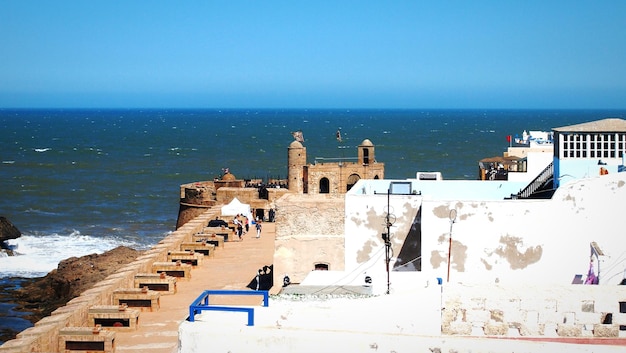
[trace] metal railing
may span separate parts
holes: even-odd
[[[227,306],[210,305],[209,300],[210,295],[259,295],[263,296],[263,306],[265,307],[269,306],[269,291],[231,290],[205,290],[189,307],[189,316],[188,320],[191,322],[195,322],[195,315],[200,313],[203,311],[222,311],[245,312],[248,314],[248,319],[247,326],[254,326],[254,308],[249,307]]]
[[[544,186],[547,180],[553,179],[554,175],[554,165],[552,161],[549,165],[522,190],[514,197],[518,199],[523,198],[528,198],[543,186]]]

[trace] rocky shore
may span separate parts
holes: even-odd
[[[0,288],[1,303],[17,305],[13,310],[24,313],[22,317],[33,323],[48,315],[56,309],[116,271],[123,266],[135,260],[142,252],[127,247],[121,246],[101,254],[92,254],[80,257],[74,257],[61,261],[56,269],[41,278],[27,279],[21,279],[17,281],[23,285],[19,288]],[[0,332],[0,341],[6,341],[14,338],[18,332]]]

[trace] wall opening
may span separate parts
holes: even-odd
[[[315,263],[314,268],[315,271],[328,271],[329,269],[329,264],[327,263]]]
[[[348,177],[346,188],[346,191],[348,191],[360,180],[360,176],[357,174],[353,174]]]
[[[368,165],[369,163],[369,150],[368,148],[364,148],[363,151],[363,163],[364,165]]]
[[[320,179],[319,186],[319,193],[323,194],[324,193],[329,193],[330,189],[329,183],[329,179],[324,177],[325,178]]]

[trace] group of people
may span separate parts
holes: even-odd
[[[237,234],[240,240],[243,240],[242,236],[248,233],[250,226],[248,217],[242,214],[234,216],[233,223],[235,226]],[[260,238],[262,229],[261,220],[257,219],[255,222],[256,234],[256,239]],[[239,218],[241,215],[241,219]]]

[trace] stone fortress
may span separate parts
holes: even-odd
[[[275,203],[279,198],[288,193],[295,194],[318,195],[343,195],[361,179],[384,179],[384,163],[377,162],[375,155],[375,146],[369,139],[365,139],[357,147],[357,158],[318,158],[312,163],[307,162],[307,151],[302,142],[295,140],[288,146],[288,180],[268,180],[267,185],[261,185],[262,181],[237,179],[235,175],[229,172],[225,173],[222,177],[212,181],[202,181],[181,185],[181,199],[177,227],[181,226],[210,207],[219,204],[227,204],[235,198],[251,207],[253,216],[262,219],[268,219],[269,211],[275,208]]]

